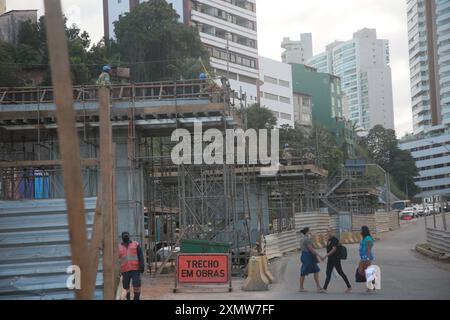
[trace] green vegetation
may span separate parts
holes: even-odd
[[[337,143],[336,138],[326,127],[316,124],[309,131],[299,127],[292,128],[288,126],[285,126],[280,129],[280,145],[283,146],[288,145],[291,153],[293,157],[302,158],[309,154],[315,158],[318,165],[320,165],[330,172],[336,172],[342,165],[344,160],[345,146],[339,147]]]
[[[257,130],[262,129],[267,129],[269,130],[274,128],[277,124],[277,120],[273,113],[268,108],[262,107],[258,104],[254,104],[246,109],[247,125],[248,128]]]
[[[401,150],[394,130],[385,129],[381,126],[375,126],[366,138],[362,138],[355,149],[357,159],[364,159],[368,163],[376,163],[389,173],[391,192],[401,199],[411,198],[420,191],[414,182],[414,177],[418,176],[418,170],[410,152]],[[293,158],[309,158],[315,159],[316,163],[329,171],[331,175],[339,170],[348,158],[345,146],[338,146],[336,138],[328,128],[315,124],[312,129],[307,130],[301,127],[295,127],[283,126],[280,130],[280,146],[288,149]],[[273,128],[276,124],[276,120],[271,111],[258,105],[253,105],[247,111],[248,128],[260,129],[265,128]],[[381,186],[385,184],[384,174],[377,168],[368,167],[364,180],[359,182],[367,186]]]
[[[122,61],[134,63],[139,62],[132,67],[132,77],[134,81],[151,81],[169,79],[196,79],[202,70],[201,61],[209,64],[209,56],[200,39],[197,29],[190,27],[178,22],[179,17],[175,10],[164,0],[152,0],[141,4],[133,11],[124,15],[120,20],[115,23],[115,32],[117,40],[115,44]]]
[[[94,84],[104,65],[109,64],[113,67],[130,67],[132,80],[138,82],[198,78],[198,74],[209,68],[209,58],[208,53],[201,43],[198,31],[179,22],[177,12],[164,0],[151,0],[140,5],[133,11],[125,15],[115,24],[116,40],[102,40],[98,43],[92,45],[89,34],[80,30],[76,25],[66,26],[73,83],[77,85]],[[28,71],[38,71],[44,73],[44,82],[40,85],[51,85],[45,29],[45,17],[41,17],[37,23],[25,22],[21,24],[17,45],[0,42],[0,86],[34,85]]]
[[[390,186],[393,190],[397,189],[397,194],[402,195],[400,191],[404,189],[410,199],[420,191],[414,181],[414,177],[418,176],[419,172],[414,160],[409,151],[401,150],[394,130],[386,129],[379,125],[374,127],[363,141],[363,146],[367,149],[369,157],[391,175],[394,183]]]

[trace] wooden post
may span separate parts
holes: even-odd
[[[112,200],[113,216],[113,241],[114,275],[114,288],[118,288],[120,276],[119,264],[118,255],[119,257],[118,248],[118,224],[117,205],[116,188],[117,184],[116,177],[116,145],[114,142],[112,145],[112,175],[112,196],[113,202]]]
[[[66,35],[60,0],[45,0],[45,20],[52,79],[54,90],[58,128],[58,137],[62,164],[64,189],[66,197],[72,264],[79,266],[81,273],[81,288],[75,291],[76,299],[88,299],[92,296],[88,291],[87,277],[83,276],[88,264],[86,251],[87,247],[87,241],[85,212],[79,141],[76,126],[75,111],[73,105],[73,93]]]
[[[113,247],[114,243],[113,238],[113,216],[112,177],[112,169],[113,165],[112,160],[112,130],[110,116],[110,93],[108,88],[99,88],[99,95],[100,141],[100,156],[101,178],[101,210],[103,218],[103,280],[104,284],[103,293],[104,300],[112,300],[115,298],[114,260],[115,260]]]

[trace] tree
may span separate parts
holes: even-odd
[[[408,196],[412,197],[420,192],[420,188],[416,185],[413,178],[419,176],[419,171],[412,156],[410,152],[406,150],[401,150],[397,148],[393,153],[392,158],[390,162],[386,167],[386,169],[391,175],[399,188],[405,192]]]
[[[11,44],[4,42],[0,42],[0,70],[1,68],[0,77],[0,86],[2,87],[15,86],[19,84],[18,75],[18,69],[15,63],[14,58],[14,48]]]
[[[330,172],[336,172],[343,163],[344,159],[344,155],[341,149],[337,144],[336,138],[331,133],[326,127],[316,124],[315,124],[311,131],[310,140],[309,144],[315,147],[318,163],[320,165]]]
[[[308,133],[303,130],[300,126],[296,126],[293,128],[288,125],[283,125],[280,129],[280,146],[284,147],[285,145],[290,147],[292,156],[296,157],[300,157],[304,155],[304,150],[308,143]]]
[[[18,43],[14,50],[14,62],[24,68],[32,68],[36,66],[40,67],[45,66],[44,85],[51,85],[51,80],[49,66],[49,59],[45,27],[45,16],[42,16],[36,24],[29,21],[22,22],[19,28]],[[94,83],[101,69],[101,66],[93,66],[91,51],[90,50],[91,42],[89,34],[80,30],[75,24],[69,27],[65,25],[65,29],[68,40],[68,48],[71,66],[73,84],[78,85]]]
[[[133,10],[122,17],[119,21],[115,22],[115,32],[117,40],[117,48],[124,64],[130,63],[132,67],[132,77],[134,81],[170,80],[191,77],[197,78],[199,73],[203,71],[201,64],[195,62],[200,58],[209,67],[209,55],[202,43],[197,29],[189,27],[178,21],[179,17],[175,10],[164,0],[150,0],[139,5]]]
[[[398,148],[398,141],[396,137],[395,131],[391,129],[385,129],[380,124],[370,130],[369,134],[365,140],[365,145],[369,152],[370,157],[378,164],[384,168],[391,160],[393,156],[393,152]]]
[[[399,143],[396,137],[395,131],[391,129],[386,129],[379,125],[378,125],[371,129],[363,144],[366,146],[370,157],[372,159],[392,176],[394,181],[397,186],[411,197],[412,197],[420,191],[416,184],[414,182],[414,177],[418,176],[419,172],[414,160],[410,152],[399,148]]]
[[[335,171],[342,165],[344,158],[344,154],[340,147],[337,144],[335,137],[331,134],[327,128],[316,124],[312,129],[308,130],[303,129],[300,125],[294,128],[287,126],[282,126],[280,130],[280,145],[283,146],[288,145],[292,156],[298,158],[304,158],[307,154],[311,155],[316,159],[316,163],[331,172]]]
[[[270,130],[274,128],[277,124],[277,120],[273,113],[268,108],[262,107],[258,104],[254,104],[246,109],[247,125],[247,129],[253,129],[257,130],[262,129],[266,129]]]

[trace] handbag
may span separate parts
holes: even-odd
[[[366,278],[365,271],[371,264],[371,262],[366,260],[361,260],[356,270],[355,279],[356,282],[359,283],[366,282]]]
[[[359,268],[359,266],[356,270],[355,277],[355,282],[358,283],[365,283],[366,281],[365,273],[363,274],[360,273]]]

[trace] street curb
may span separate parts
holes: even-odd
[[[429,246],[428,244],[419,244],[415,246],[415,250],[419,253],[426,256],[431,258],[442,262],[446,262],[450,263],[450,256],[444,253],[440,253],[432,250]]]

